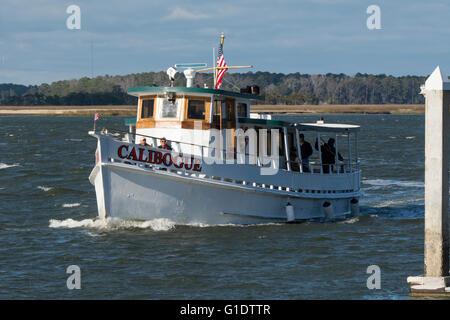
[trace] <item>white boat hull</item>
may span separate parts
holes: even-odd
[[[324,201],[330,202],[333,207],[333,218],[344,218],[351,213],[350,200],[359,196],[351,193],[348,198],[327,199],[323,198],[311,198],[288,196],[277,190],[258,190],[249,186],[239,186],[220,181],[214,182],[194,177],[182,177],[167,171],[159,170],[155,172],[148,171],[135,166],[131,167],[125,164],[98,164],[91,174],[91,180],[95,186],[97,196],[98,212],[100,218],[114,217],[127,219],[150,220],[160,218],[167,218],[178,224],[248,224],[274,222],[287,222],[285,206],[289,203],[293,206],[296,221],[327,217],[326,212],[323,207]]]
[[[260,175],[260,167],[252,165],[233,165],[208,163],[205,159],[195,159],[189,164],[190,155],[183,156],[159,149],[144,147],[117,140],[106,135],[92,133],[98,140],[96,155],[96,164],[89,178],[91,183],[95,186],[99,217],[103,219],[113,217],[126,219],[149,220],[161,218],[167,218],[178,224],[191,224],[199,223],[212,225],[223,224],[248,224],[274,222],[300,221],[312,219],[330,219],[343,218],[357,211],[356,201],[361,194],[359,187],[360,181],[360,172],[330,175],[306,173],[302,174],[281,170],[275,175]],[[287,215],[286,207],[289,203],[292,207]]]

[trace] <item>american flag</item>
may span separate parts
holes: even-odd
[[[227,65],[224,59],[223,54],[223,46],[222,41],[219,46],[217,62],[217,67],[226,67]],[[216,88],[217,89],[219,89],[221,87],[222,83],[222,79],[224,74],[228,69],[217,69]]]
[[[94,121],[97,121],[99,118],[98,112],[96,112],[94,116]]]

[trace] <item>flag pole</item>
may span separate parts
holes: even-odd
[[[220,42],[222,50],[223,50],[223,46],[224,40],[225,37],[223,31],[221,34],[221,38]],[[215,70],[216,74],[216,84],[217,86],[217,81],[218,71],[217,69]],[[216,85],[215,88],[216,90]],[[217,65],[216,66],[217,68]]]
[[[213,62],[211,70],[214,70],[213,75],[214,79],[213,83],[214,81],[214,86],[213,88],[215,89],[216,73],[216,68],[215,70],[216,64],[216,58],[215,53],[215,49],[213,46]]]
[[[222,120],[222,114],[223,110],[222,105],[222,101],[220,101],[220,126],[219,124],[220,130],[220,138],[221,158],[222,160],[224,155],[223,152],[223,145]],[[216,89],[217,79],[218,72],[217,68],[218,66],[216,62],[215,77],[215,82],[214,89]],[[222,50],[223,50],[224,35],[223,31],[221,34],[221,38],[220,42]]]
[[[216,89],[217,81],[217,62],[215,62],[214,77],[214,89]],[[225,38],[223,31],[221,34],[221,38],[220,43],[221,47],[223,47],[224,38]]]
[[[95,112],[94,117],[94,126],[93,130],[95,133],[96,126],[96,122],[98,119],[98,112]]]

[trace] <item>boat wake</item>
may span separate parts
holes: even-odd
[[[4,169],[14,167],[19,166],[19,164],[15,164],[9,165],[4,163],[0,163],[0,169]]]
[[[144,221],[131,220],[127,219],[113,218],[107,218],[106,221],[102,219],[85,219],[80,221],[69,218],[70,219],[61,220],[51,219],[49,222],[49,228],[86,228],[102,230],[116,230],[139,229],[151,229],[154,231],[167,231],[172,229],[175,227],[175,223],[169,219],[162,218]]]
[[[81,205],[80,203],[66,203],[61,206],[64,208],[68,208],[77,207]]]
[[[337,222],[340,224],[352,224],[356,223],[360,221],[360,217],[355,217],[341,221]]]
[[[154,231],[168,231],[175,228],[175,226],[184,226],[198,228],[221,227],[238,227],[261,226],[280,225],[280,223],[270,222],[262,224],[233,224],[229,223],[225,224],[216,224],[212,225],[203,223],[193,222],[178,224],[171,220],[166,218],[161,218],[143,221],[117,218],[107,218],[106,221],[100,218],[92,219],[76,220],[69,218],[64,220],[51,219],[49,222],[49,228],[83,228],[103,230],[112,231],[112,230],[143,229],[150,229]]]
[[[420,188],[424,188],[424,183],[419,181],[408,181],[394,180],[376,179],[373,179],[369,180],[363,180],[362,183],[365,184],[373,186],[371,189],[378,187],[382,188],[390,186],[407,187]]]
[[[38,186],[37,188],[45,192],[47,192],[55,188],[53,187],[48,187],[42,186]]]

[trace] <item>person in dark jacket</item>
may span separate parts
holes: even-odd
[[[165,139],[164,137],[160,139],[160,143],[161,143],[158,147],[158,148],[170,151],[171,150],[173,149],[166,143],[166,137]]]
[[[140,142],[140,145],[143,146],[149,147],[151,145],[147,144],[146,139],[147,138],[142,138]]]
[[[303,172],[310,172],[309,165],[309,157],[313,154],[313,150],[310,143],[304,140],[304,136],[305,135],[301,134],[299,135],[301,154],[302,168]]]
[[[332,172],[333,169],[333,165],[335,164],[336,156],[336,150],[334,146],[335,142],[335,139],[331,138],[329,138],[328,142],[321,145],[321,151],[322,163],[323,173],[330,173],[330,167]],[[343,161],[343,158],[340,153],[338,153],[338,157],[339,161]],[[315,145],[315,149],[318,150],[318,140],[316,139]]]
[[[167,142],[165,137],[164,137],[160,139],[160,143],[162,143],[157,147],[164,150],[170,151],[173,149],[165,142]],[[160,170],[164,171],[168,171],[167,170],[166,168],[160,168]]]

